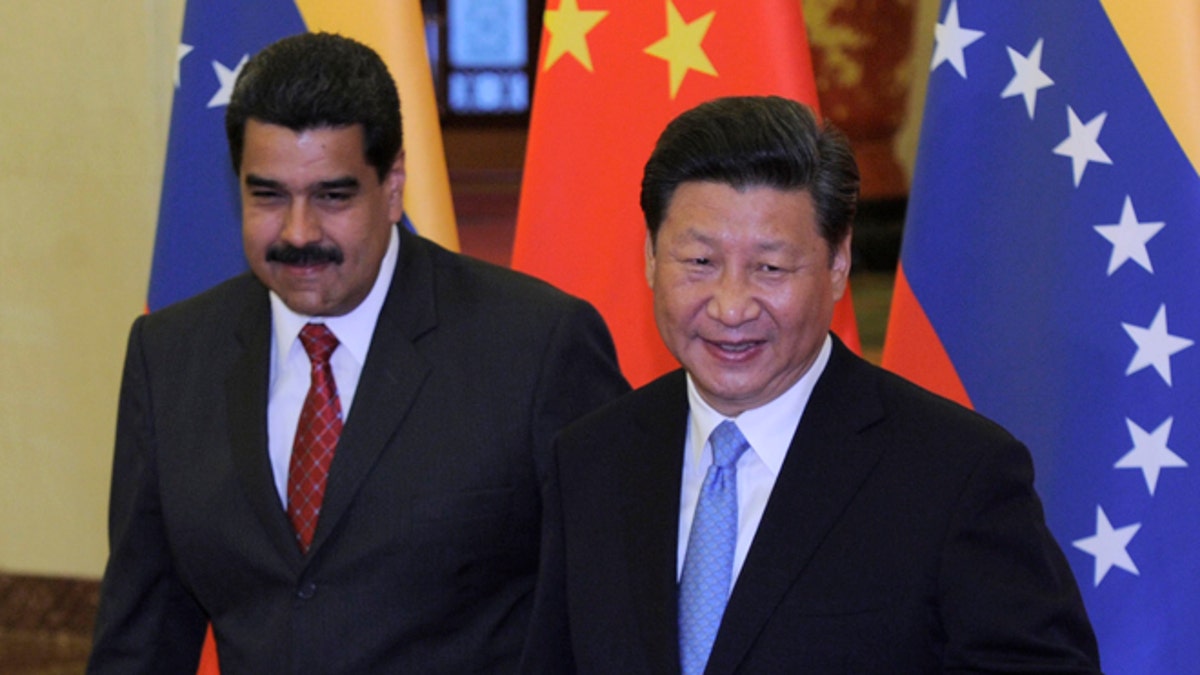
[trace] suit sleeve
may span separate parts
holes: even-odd
[[[1033,486],[1033,466],[1027,449],[1011,438],[996,451],[988,453],[966,483],[946,539],[940,567],[940,608],[947,636],[945,667],[948,673],[1036,672],[1041,673],[1100,673],[1097,645],[1075,580],[1063,553],[1044,524],[1042,508]]]
[[[554,328],[543,360],[534,402],[533,437],[532,441],[540,479],[544,478],[551,445],[558,432],[568,424],[630,389],[619,369],[614,346],[607,327],[598,312],[588,304],[581,301],[572,301],[571,310],[564,314]]]
[[[567,675],[574,672],[566,615],[565,556],[561,508],[555,462],[551,447],[559,431],[569,423],[629,390],[629,386],[619,370],[611,337],[601,317],[590,305],[578,301],[556,326],[544,361],[535,403],[534,454],[542,490],[542,528],[538,579],[532,622],[523,653],[520,673]]]
[[[103,580],[88,673],[175,673],[196,672],[207,620],[199,606],[177,578],[168,545],[158,489],[153,422],[153,402],[142,340],[146,317],[136,320],[130,334],[120,394],[109,509],[109,539],[110,553]]]
[[[538,581],[531,624],[522,656],[519,672],[525,675],[570,675],[576,672],[572,654],[566,599],[565,556],[563,518],[560,490],[557,474],[556,458],[551,456],[547,479],[543,483],[543,518]]]

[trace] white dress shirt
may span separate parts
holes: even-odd
[[[737,477],[738,525],[731,588],[741,570],[801,417],[816,383],[827,364],[832,350],[832,341],[827,335],[818,356],[809,369],[794,385],[775,399],[760,407],[745,411],[733,419],[751,447],[741,455],[736,465]],[[677,580],[681,577],[691,527],[702,484],[713,457],[709,436],[718,425],[727,419],[702,399],[690,375],[686,378],[690,412],[686,438],[682,477],[677,560]]]
[[[275,483],[282,505],[286,507],[288,473],[294,438],[303,404],[310,386],[311,376],[311,362],[298,338],[300,330],[308,323],[325,323],[340,342],[330,359],[344,423],[348,420],[355,394],[381,309],[389,289],[398,259],[399,235],[393,226],[390,240],[373,287],[366,298],[355,308],[343,316],[311,317],[299,314],[289,309],[275,292],[270,292],[272,320],[272,343],[267,415],[268,431],[268,448]]]

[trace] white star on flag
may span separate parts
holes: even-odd
[[[1137,350],[1126,371],[1126,376],[1130,375],[1152,365],[1168,386],[1172,385],[1170,361],[1171,356],[1193,345],[1193,340],[1169,334],[1167,327],[1167,318],[1165,304],[1162,304],[1150,325],[1145,328],[1122,322],[1122,327],[1137,346]]]
[[[1094,586],[1098,587],[1111,568],[1115,566],[1130,572],[1135,575],[1139,575],[1139,571],[1126,549],[1132,539],[1141,527],[1140,522],[1114,529],[1102,508],[1098,504],[1096,520],[1096,533],[1092,536],[1076,540],[1072,542],[1075,547],[1090,554],[1095,557],[1094,578]]]
[[[1126,196],[1119,223],[1093,226],[1095,230],[1114,246],[1107,271],[1109,277],[1128,260],[1136,262],[1147,271],[1153,273],[1153,268],[1146,245],[1166,224],[1162,222],[1139,223],[1130,197]]]
[[[177,47],[176,62],[174,72],[174,84],[177,89],[180,85],[180,70],[182,60],[195,48],[192,46],[181,42]]]
[[[1189,464],[1167,447],[1167,445],[1174,417],[1170,417],[1152,432],[1148,433],[1138,425],[1127,418],[1126,424],[1135,447],[1114,464],[1114,468],[1123,469],[1141,469],[1151,497],[1153,494],[1162,468],[1186,468]]]
[[[1095,162],[1112,165],[1112,161],[1098,143],[1098,139],[1107,115],[1106,111],[1101,113],[1085,124],[1081,122],[1072,107],[1068,106],[1069,136],[1053,150],[1053,154],[1071,157],[1074,176],[1074,186],[1078,187],[1088,162]]]
[[[936,44],[930,69],[931,72],[944,62],[948,61],[963,78],[967,77],[964,55],[964,49],[985,35],[983,31],[961,28],[959,21],[957,0],[952,0],[948,9],[944,22],[935,25],[935,36]]]
[[[236,67],[231,70],[216,60],[211,63],[220,84],[219,89],[208,102],[207,107],[211,108],[228,105],[237,76],[248,61],[248,55],[244,55]]]
[[[1040,37],[1027,57],[1022,55],[1011,47],[1006,47],[1014,70],[1014,77],[1001,94],[1001,98],[1007,98],[1019,95],[1023,96],[1029,118],[1033,120],[1038,90],[1054,85],[1054,81],[1042,71],[1040,67],[1044,40]]]

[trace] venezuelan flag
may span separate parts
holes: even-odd
[[[1197,673],[1200,650],[1200,536],[1200,348],[1200,175],[1200,6],[1191,0],[1013,0],[944,0],[936,28],[927,99],[883,363],[916,382],[973,407],[1009,428],[1032,449],[1049,525],[1071,561],[1099,639],[1103,667],[1111,673]]]

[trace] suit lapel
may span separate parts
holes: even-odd
[[[373,335],[367,359],[364,365],[352,409],[338,444],[331,468],[321,511],[310,554],[315,553],[328,537],[353,501],[355,495],[415,400],[432,368],[414,346],[414,342],[436,326],[436,305],[434,293],[433,264],[425,243],[401,228],[400,257]]]
[[[882,446],[875,444],[869,446],[858,441],[858,432],[883,417],[883,410],[870,369],[835,339],[833,354],[813,393],[801,419],[751,547],[728,604],[707,670],[708,674],[733,673],[786,593],[796,584],[809,560],[878,462]]]
[[[272,542],[284,559],[298,566],[301,557],[294,535],[276,491],[268,450],[266,418],[271,345],[270,307],[266,288],[258,286],[254,298],[236,319],[234,334],[239,350],[225,383],[227,400],[232,461],[244,492]]]
[[[676,562],[678,539],[680,484],[688,412],[685,379],[682,371],[678,371],[649,386],[656,389],[649,397],[651,405],[640,408],[635,419],[637,435],[626,448],[631,455],[623,465],[635,469],[627,472],[624,511],[628,569],[640,635],[646,650],[651,673],[679,673],[678,648]]]

